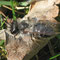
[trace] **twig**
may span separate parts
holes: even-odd
[[[1,11],[0,10],[0,14],[4,16],[6,19],[6,15]]]
[[[12,11],[12,8],[9,7],[5,5],[3,5],[3,7],[8,9]],[[23,12],[19,12],[15,10],[16,13],[21,14],[25,14]]]

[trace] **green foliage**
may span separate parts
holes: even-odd
[[[0,6],[3,5],[11,6],[11,2],[9,1],[0,1]],[[17,2],[13,1],[14,6],[17,6],[19,4]]]
[[[4,58],[5,60],[6,56],[7,52],[6,52],[4,44],[5,42],[5,40],[1,40],[0,43],[0,56],[1,60]]]
[[[16,2],[12,0],[8,1],[0,1],[0,7],[3,5],[7,5],[12,7],[13,19],[14,20],[16,20],[15,11],[15,10],[14,6],[18,5],[17,2]]]
[[[2,15],[0,15],[1,19],[0,17],[0,29],[4,29],[5,26],[4,25],[8,17],[6,17],[6,18],[3,22]]]
[[[11,1],[6,1],[2,0],[4,1],[0,1],[0,7],[3,5],[11,6],[12,8],[13,20],[16,20],[15,12],[15,8],[14,7],[19,5],[23,6],[27,6],[29,4],[26,2],[18,2],[15,0],[16,1],[10,0]]]
[[[6,58],[7,53],[4,47],[0,46],[0,60],[4,59],[5,60]]]

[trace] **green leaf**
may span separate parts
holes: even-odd
[[[19,5],[23,6],[27,6],[29,4],[26,2],[19,2]]]
[[[0,46],[2,46],[3,45],[5,41],[3,40],[0,41]]]

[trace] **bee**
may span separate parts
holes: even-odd
[[[51,22],[46,20],[45,22],[43,21],[38,22],[34,25],[33,29],[33,33],[32,36],[39,39],[40,38],[48,38],[53,36],[56,35],[56,34],[59,29],[60,28],[56,26],[59,24],[53,23]]]

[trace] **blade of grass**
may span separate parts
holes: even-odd
[[[15,11],[14,5],[13,4],[13,0],[10,0],[12,9],[13,16],[13,20],[16,20]]]
[[[1,22],[0,20],[1,24],[0,28],[1,27],[3,30],[3,24],[2,26],[3,22],[2,19],[2,15],[0,15],[1,19],[0,17]]]
[[[11,6],[11,2],[9,1],[0,1],[0,5],[7,5]]]
[[[3,26],[2,23],[3,25],[2,19],[1,17],[1,26],[3,30]]]
[[[60,56],[60,54],[57,55],[50,58],[48,59],[51,60],[55,58]]]

